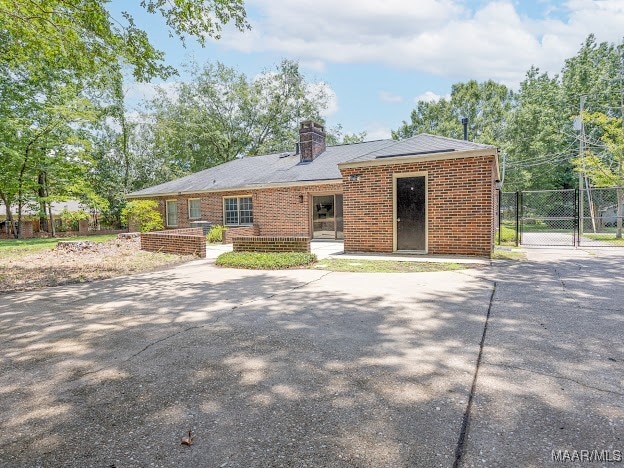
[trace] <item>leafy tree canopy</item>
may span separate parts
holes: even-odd
[[[146,32],[137,27],[133,18],[129,13],[123,12],[121,18],[112,18],[106,8],[107,0],[0,0],[0,63],[6,63],[11,66],[28,65],[34,73],[44,63],[54,63],[59,67],[79,74],[92,73],[120,60],[132,66],[135,78],[141,82],[156,76],[165,78],[176,72],[173,68],[163,64],[163,53],[154,48],[149,42]],[[177,36],[183,40],[190,35],[203,44],[207,37],[219,37],[222,26],[231,22],[240,30],[248,28],[243,0],[141,0],[139,4],[150,13],[163,15],[171,36]]]

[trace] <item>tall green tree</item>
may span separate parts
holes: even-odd
[[[10,206],[17,205],[17,227],[22,218],[24,207],[29,204],[40,205],[44,211],[45,203],[51,201],[51,197],[61,198],[76,193],[78,186],[85,187],[79,180],[86,164],[84,156],[87,139],[83,129],[86,124],[95,120],[96,116],[90,101],[80,94],[81,83],[68,78],[64,71],[53,68],[47,68],[47,80],[40,80],[41,71],[34,76],[24,69],[15,69],[0,79],[0,96],[3,103],[0,107],[0,135],[4,144],[0,147],[0,156],[3,168],[0,178],[0,195],[7,208],[7,217],[11,219]]]
[[[298,137],[298,125],[302,120],[311,119],[322,122],[321,112],[327,107],[329,97],[323,83],[309,83],[300,71],[297,63],[285,60],[274,69],[252,78],[220,63],[207,65],[203,67],[194,66],[191,82],[181,84],[174,95],[161,90],[157,97],[149,103],[149,113],[144,116],[145,122],[139,130],[151,144],[150,159],[163,162],[169,173],[160,175],[163,179],[204,169],[244,155],[254,155],[293,150]]]
[[[429,133],[454,138],[463,139],[463,133],[462,118],[468,118],[468,136],[471,141],[489,144],[500,144],[504,138],[506,118],[512,106],[513,93],[505,86],[490,80],[480,83],[474,80],[463,83],[457,83],[452,86],[450,99],[443,98],[433,102],[419,101],[416,108],[411,112],[411,122],[404,122],[400,128],[393,132],[393,138],[405,138],[420,133]]]
[[[616,187],[617,201],[616,230],[616,238],[622,238],[622,222],[624,199],[624,119],[607,116],[601,112],[583,114],[584,123],[589,127],[595,127],[601,132],[600,140],[604,144],[601,150],[595,149],[585,153],[573,161],[577,171],[589,177],[594,187]]]
[[[565,112],[564,97],[558,76],[551,77],[546,73],[541,73],[537,67],[531,67],[515,96],[513,108],[507,118],[506,134],[502,146],[506,159],[505,189],[510,191],[532,189],[572,188],[576,182],[572,167],[568,162],[577,149],[570,113]]]

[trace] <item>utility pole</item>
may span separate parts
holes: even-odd
[[[582,164],[582,171],[579,171],[579,180],[578,184],[579,194],[579,237],[583,235],[584,219],[583,187],[584,175],[584,162]],[[580,127],[579,150],[579,155],[582,161],[584,161],[584,145],[585,136],[583,115],[586,96],[583,94],[580,98],[580,110],[579,119]]]

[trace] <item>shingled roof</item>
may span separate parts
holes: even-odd
[[[293,152],[244,157],[168,182],[131,193],[129,197],[143,197],[184,193],[191,193],[246,188],[270,185],[320,181],[336,181],[342,178],[338,165],[344,163],[363,162],[376,159],[424,156],[434,153],[444,153],[490,149],[495,147],[470,142],[426,134],[420,134],[413,137],[398,141],[389,139],[344,145],[328,146],[324,152],[310,162],[300,162],[300,155]]]

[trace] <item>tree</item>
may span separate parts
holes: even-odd
[[[328,95],[323,84],[306,82],[296,62],[285,60],[273,70],[251,79],[234,69],[219,63],[202,67],[193,66],[193,81],[180,85],[174,97],[162,91],[149,104],[149,113],[145,115],[140,131],[151,144],[150,164],[157,160],[168,168],[168,174],[162,174],[163,181],[176,176],[198,171],[246,155],[254,155],[293,150],[298,137],[298,124],[307,119],[322,121],[321,112],[327,107]]]
[[[507,156],[507,168],[505,178],[505,186],[507,190],[548,189],[569,188],[574,186],[575,180],[573,169],[568,162],[571,155],[575,153],[576,147],[572,126],[571,115],[562,111],[565,107],[563,91],[558,76],[551,77],[546,73],[541,73],[537,67],[533,67],[527,72],[525,80],[521,82],[519,91],[515,95],[513,108],[509,115],[502,147]]]
[[[366,131],[355,133],[350,134],[343,131],[343,127],[341,124],[337,124],[336,126],[328,130],[326,140],[328,146],[337,145],[360,143],[364,141],[367,135]]]
[[[453,85],[450,98],[432,102],[420,101],[412,112],[410,122],[406,122],[393,133],[393,138],[405,138],[422,132],[457,138],[462,138],[461,117],[469,118],[469,139],[481,143],[493,144],[501,148],[505,162],[505,190],[573,188],[577,185],[572,158],[577,154],[578,142],[573,126],[573,118],[579,114],[579,102],[582,96],[586,96],[586,109],[612,116],[624,114],[624,84],[621,77],[624,73],[624,44],[597,43],[594,35],[589,35],[575,56],[567,59],[560,75],[551,77],[534,66],[528,71],[517,92],[512,93],[502,85],[490,81],[482,83],[470,81]],[[589,147],[601,148],[604,143],[600,141],[601,130],[595,125],[586,140]]]
[[[29,203],[35,208],[40,207],[41,217],[45,219],[45,207],[54,197],[63,198],[77,192],[83,192],[90,189],[80,182],[89,164],[85,156],[86,137],[83,126],[97,118],[90,101],[83,96],[81,91],[83,84],[64,71],[52,66],[33,75],[27,67],[16,67],[0,77],[0,135],[3,143],[0,147],[0,158],[3,170],[0,176],[0,195],[7,208],[7,218],[12,221],[11,206],[17,204],[17,227],[14,233],[18,237],[23,208]],[[45,71],[46,79],[42,79]]]
[[[404,122],[400,128],[393,132],[393,138],[397,139],[409,137],[421,133],[429,133],[454,138],[463,139],[462,118],[468,118],[468,131],[469,139],[475,142],[498,145],[503,141],[504,137],[506,119],[511,107],[513,95],[506,87],[491,80],[479,83],[473,79],[465,83],[457,83],[452,86],[450,99],[443,98],[433,102],[419,101],[416,108],[411,112],[411,122]]]
[[[624,154],[624,121],[618,118],[608,116],[602,113],[583,114],[584,123],[589,126],[593,125],[599,128],[601,132],[600,140],[604,143],[603,152],[589,151],[573,161],[576,169],[589,177],[595,187],[616,187],[617,201],[617,224],[616,238],[622,238],[622,222],[624,199]]]
[[[146,32],[138,28],[130,14],[123,12],[121,18],[112,18],[106,8],[107,0],[75,0],[70,2],[63,0],[0,0],[0,62],[7,63],[11,66],[28,66],[33,72],[52,64],[76,74],[90,74],[120,60],[131,65],[136,79],[143,82],[157,75],[164,78],[176,72],[173,68],[162,64],[164,55],[149,43]],[[240,31],[248,28],[243,0],[141,0],[140,5],[150,13],[158,13],[163,16],[171,34],[177,36],[184,41],[187,36],[193,36],[203,45],[207,37],[219,37],[223,25],[232,22]]]
[[[122,223],[128,225],[130,229],[137,229],[141,232],[146,232],[162,230],[164,229],[162,214],[158,210],[158,202],[151,200],[133,200],[123,208],[121,216]]]

